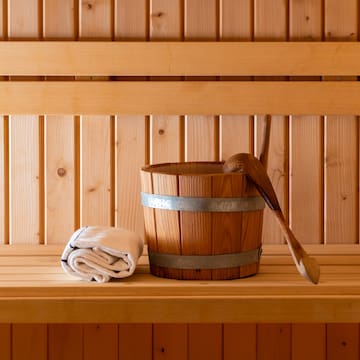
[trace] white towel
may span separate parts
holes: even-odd
[[[93,226],[79,228],[71,237],[62,254],[61,263],[65,272],[88,281],[107,282],[112,278],[123,278],[132,275],[135,269],[137,262],[143,251],[143,241],[135,232],[121,228]]]

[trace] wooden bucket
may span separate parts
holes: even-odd
[[[262,221],[264,202],[252,184],[243,173],[222,173],[223,162],[187,162],[160,164],[143,167],[141,171],[142,202],[144,210],[146,241],[147,239],[151,274],[161,277],[179,279],[234,279],[253,275],[258,272],[261,249]]]

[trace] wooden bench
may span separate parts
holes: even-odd
[[[219,281],[199,281],[173,280],[158,278],[149,274],[147,255],[143,255],[133,276],[103,284],[82,281],[63,272],[60,263],[61,246],[19,246],[0,246],[0,323],[130,323],[159,322],[164,323],[265,322],[278,323],[289,322],[294,323],[305,322],[360,322],[360,250],[358,246],[346,245],[323,246],[319,245],[306,246],[307,250],[316,257],[321,266],[321,282],[317,285],[312,285],[298,274],[285,245],[265,245],[259,273],[252,277],[237,280]]]
[[[320,283],[316,286],[307,282],[298,274],[284,245],[265,245],[259,274],[250,278],[228,281],[180,281],[157,278],[149,274],[146,255],[141,259],[135,275],[127,279],[103,284],[81,282],[63,273],[60,264],[60,256],[63,246],[39,245],[2,245],[0,249],[0,323],[8,323],[171,322],[197,323],[202,322],[360,322],[360,249],[358,245],[306,245],[307,251],[318,259],[322,273]],[[0,42],[0,68],[3,76],[116,76],[211,76],[285,76],[338,76],[358,75],[360,71],[360,43],[114,43],[37,42]],[[261,113],[284,114],[360,114],[360,83],[356,81],[200,81],[135,81],[100,81],[90,82],[76,81],[72,78],[68,81],[0,81],[0,114],[135,114],[252,114]],[[77,59],[85,58],[92,61],[78,63]]]

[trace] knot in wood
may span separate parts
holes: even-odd
[[[58,176],[63,177],[66,175],[66,169],[62,168],[58,168],[57,171]]]

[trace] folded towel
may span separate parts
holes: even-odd
[[[143,243],[140,237],[132,231],[121,228],[93,226],[79,228],[71,237],[62,254],[61,263],[65,272],[88,281],[107,282],[112,278],[123,278],[132,275],[135,269],[137,262],[143,251]]]

